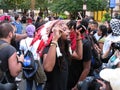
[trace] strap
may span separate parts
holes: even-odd
[[[5,72],[1,70],[0,71],[3,72],[3,75],[0,81],[1,83],[4,79],[5,77],[6,82],[9,82],[7,76],[6,77],[6,72]],[[1,49],[9,45],[8,43],[3,43],[0,45],[0,49]]]
[[[4,43],[0,45],[0,49],[1,49],[9,45],[8,43]]]
[[[25,42],[27,49],[31,51],[33,47],[33,45],[29,46],[31,47],[30,50],[25,39]]]
[[[2,80],[6,80],[7,83],[9,83],[8,78],[5,71],[4,73],[3,71],[3,75],[0,81],[0,83],[4,81]]]

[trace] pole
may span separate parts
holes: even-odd
[[[113,16],[113,8],[111,8],[111,19]]]

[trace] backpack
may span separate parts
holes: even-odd
[[[38,64],[35,62],[33,54],[31,51],[31,49],[30,51],[27,45],[26,40],[25,42],[28,49],[25,55],[24,56],[23,69],[23,74],[26,79],[31,79],[35,74],[38,68]],[[32,47],[31,46],[31,48],[32,48]]]
[[[26,70],[33,70],[35,65],[34,57],[32,52],[29,50],[27,50],[26,54],[24,56],[23,69]]]

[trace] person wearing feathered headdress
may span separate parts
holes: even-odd
[[[72,57],[76,58],[80,60],[82,59],[82,44],[80,32],[79,30],[77,31],[76,32],[76,37],[77,41],[76,44],[76,48],[72,53],[71,51],[71,47],[69,42],[70,38],[70,34],[69,36],[70,30],[69,31],[68,26],[66,25],[69,20],[55,20],[47,23],[40,27],[39,28],[38,33],[33,41],[33,43],[38,40],[40,37],[41,41],[38,48],[38,53],[42,54],[41,55],[41,58],[43,58],[43,66],[47,76],[47,80],[45,85],[44,90],[67,90],[67,85],[68,69],[69,63]]]

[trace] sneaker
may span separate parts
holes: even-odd
[[[15,79],[16,82],[21,82],[22,79],[17,77]]]

